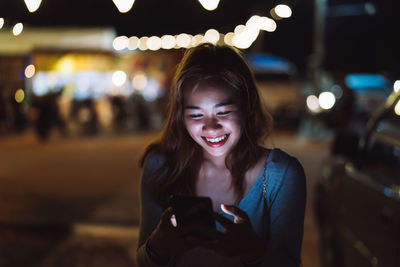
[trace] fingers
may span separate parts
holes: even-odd
[[[248,216],[246,212],[243,211],[237,207],[232,205],[229,205],[221,204],[221,209],[226,213],[232,216],[234,216],[234,223],[236,224],[240,224],[245,222],[248,220]]]

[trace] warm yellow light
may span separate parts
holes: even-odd
[[[191,44],[191,41],[192,39],[190,35],[183,33],[181,34],[179,34],[176,38],[176,43],[178,47],[188,48]]]
[[[202,43],[203,41],[204,36],[200,34],[198,34],[194,36],[191,41],[191,45],[194,47]]]
[[[242,30],[240,34],[235,34],[233,37],[232,42],[234,46],[241,49],[245,49],[249,48],[256,39],[257,39],[259,32],[258,28],[246,27],[245,27],[243,31]]]
[[[140,91],[144,89],[146,86],[148,82],[147,80],[147,76],[143,72],[139,72],[133,77],[132,82],[134,88]]]
[[[319,96],[318,98],[320,107],[323,109],[327,110],[332,108],[335,105],[336,99],[333,93],[329,92],[322,92]]]
[[[112,76],[112,81],[114,85],[118,87],[123,85],[125,82],[127,77],[126,73],[120,70],[116,71],[115,71]]]
[[[15,100],[17,103],[21,103],[24,99],[25,95],[23,90],[22,89],[18,89],[15,94]]]
[[[276,15],[280,17],[281,18],[287,18],[291,17],[292,13],[292,11],[290,7],[286,5],[280,4],[281,5],[277,5],[274,10]]]
[[[215,10],[218,6],[219,2],[219,0],[199,0],[199,1],[204,8],[209,11]]]
[[[317,96],[313,95],[309,95],[306,100],[306,103],[309,110],[315,113],[319,112],[321,109],[319,105],[319,101]]]
[[[260,17],[258,21],[259,23],[259,28],[266,31],[271,32],[275,31],[277,26],[275,21],[267,17]]]
[[[23,25],[22,23],[18,23],[16,24],[15,24],[12,31],[14,36],[17,36],[22,33],[23,29]]]
[[[25,3],[30,13],[32,13],[36,11],[40,6],[41,2],[41,0],[24,0]]]
[[[241,34],[244,30],[245,29],[245,25],[237,25],[234,30],[234,33],[237,35]]]
[[[144,36],[139,39],[139,44],[138,46],[139,50],[143,51],[148,49],[147,44],[147,40],[150,39],[146,36]]]
[[[127,36],[119,36],[115,38],[113,42],[113,48],[118,51],[122,50],[127,48],[129,43],[129,40]]]
[[[205,41],[208,42],[215,44],[217,43],[220,37],[219,32],[217,30],[213,29],[208,29],[210,30],[207,30],[204,36]]]
[[[4,25],[4,18],[0,18],[0,30]]]
[[[161,37],[161,47],[164,49],[172,49],[176,44],[176,40],[174,36],[170,35],[165,35]]]
[[[118,8],[119,12],[124,13],[129,12],[133,5],[135,1],[136,0],[113,0],[114,3],[117,8]]]
[[[139,40],[139,38],[135,36],[133,36],[129,38],[128,43],[128,49],[130,50],[134,50],[138,48]]]
[[[400,100],[398,100],[397,104],[395,106],[394,110],[396,115],[400,116]]]
[[[70,56],[65,56],[59,60],[56,65],[56,69],[61,72],[66,73],[70,73],[74,71],[74,59]]]
[[[160,49],[161,47],[161,38],[156,36],[154,36],[150,37],[147,41],[147,46],[150,50],[155,51]]]
[[[30,78],[34,76],[35,72],[35,66],[31,64],[32,65],[28,65],[25,69],[25,76],[26,78]]]
[[[225,44],[229,45],[230,46],[234,45],[233,44],[233,38],[235,34],[233,32],[229,32],[224,36],[224,40]]]
[[[395,92],[399,92],[400,90],[400,80],[396,80],[394,83],[393,87]]]

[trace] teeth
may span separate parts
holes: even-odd
[[[216,138],[206,138],[207,141],[212,143],[216,143],[220,142],[226,138],[227,136],[228,135],[224,135],[224,136]]]

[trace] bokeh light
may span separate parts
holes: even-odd
[[[176,44],[176,40],[174,36],[170,35],[165,35],[161,37],[161,47],[164,49],[170,49],[174,48]]]
[[[214,10],[218,7],[219,1],[220,0],[199,0],[199,1],[204,8],[209,11],[213,11]]]
[[[12,31],[14,36],[17,36],[21,34],[23,30],[23,24],[21,23],[16,23],[14,26]]]
[[[148,49],[147,44],[147,40],[150,39],[146,36],[144,36],[139,39],[139,44],[138,46],[139,50],[144,51]]]
[[[139,40],[139,38],[135,36],[133,36],[129,38],[128,41],[128,49],[130,50],[134,50],[138,48]]]
[[[322,92],[319,96],[318,98],[320,107],[323,109],[327,110],[332,108],[335,104],[336,100],[334,94],[330,92]]]
[[[40,6],[41,2],[41,0],[24,0],[25,3],[30,13],[32,13],[36,11],[37,11]]]
[[[159,50],[161,47],[161,38],[156,36],[154,36],[150,37],[147,41],[147,45],[148,49],[152,50],[153,51]]]
[[[191,46],[191,39],[192,39],[190,35],[183,33],[181,34],[179,34],[176,38],[176,43],[178,47],[180,47],[187,48]]]
[[[227,43],[227,45],[231,46],[233,45],[233,41],[234,33],[232,32],[228,32],[224,37],[224,41],[226,45]]]
[[[0,30],[4,25],[4,18],[0,18]]]
[[[18,103],[24,102],[23,101],[25,97],[25,94],[23,90],[22,89],[18,89],[16,92],[14,98],[15,96],[15,101]]]
[[[134,88],[140,91],[143,90],[146,86],[148,82],[146,74],[142,72],[139,72],[133,77],[132,82]]]
[[[394,83],[393,87],[395,92],[399,92],[400,90],[400,80],[396,80]]]
[[[321,109],[319,105],[319,101],[317,96],[313,95],[309,95],[306,100],[306,104],[308,109],[313,112],[316,113],[320,111]]]
[[[220,35],[218,31],[214,29],[210,29],[206,31],[204,36],[204,40],[207,42],[209,42],[215,44],[217,43],[220,37]]]
[[[260,29],[266,31],[270,32],[274,32],[276,29],[277,25],[275,21],[267,17],[261,17],[258,19],[259,27]]]
[[[135,1],[136,0],[113,0],[113,1],[115,5],[119,11],[119,12],[124,13],[129,12],[133,5]]]
[[[35,66],[31,64],[29,65],[25,68],[25,76],[26,78],[30,78],[34,76],[35,72]]]
[[[281,18],[287,18],[291,17],[292,13],[292,11],[290,7],[286,5],[282,4],[275,6],[275,14]]]
[[[118,51],[122,50],[127,48],[129,43],[129,40],[127,36],[119,36],[115,38],[113,42],[113,48]]]
[[[396,105],[395,106],[394,110],[396,115],[400,116],[400,100],[398,100]]]
[[[112,81],[114,85],[118,87],[123,85],[125,83],[127,76],[125,72],[120,70],[116,71],[115,71],[112,76]]]
[[[194,47],[202,43],[203,41],[204,36],[202,34],[198,34],[196,35],[192,38],[191,45]]]

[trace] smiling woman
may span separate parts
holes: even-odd
[[[251,72],[240,54],[232,47],[204,44],[188,50],[178,67],[171,90],[168,116],[160,140],[149,146],[142,159],[141,217],[139,243],[137,257],[139,266],[246,266],[264,264],[268,266],[299,266],[304,219],[305,199],[305,179],[302,167],[296,159],[278,149],[268,149],[261,146],[269,135],[272,125],[271,117],[264,110]],[[210,198],[216,222],[216,229],[202,222],[199,215],[194,215],[190,223],[180,224],[169,201],[170,195],[185,195]],[[195,214],[198,207],[194,204],[189,213]],[[178,202],[173,207],[179,206]]]

